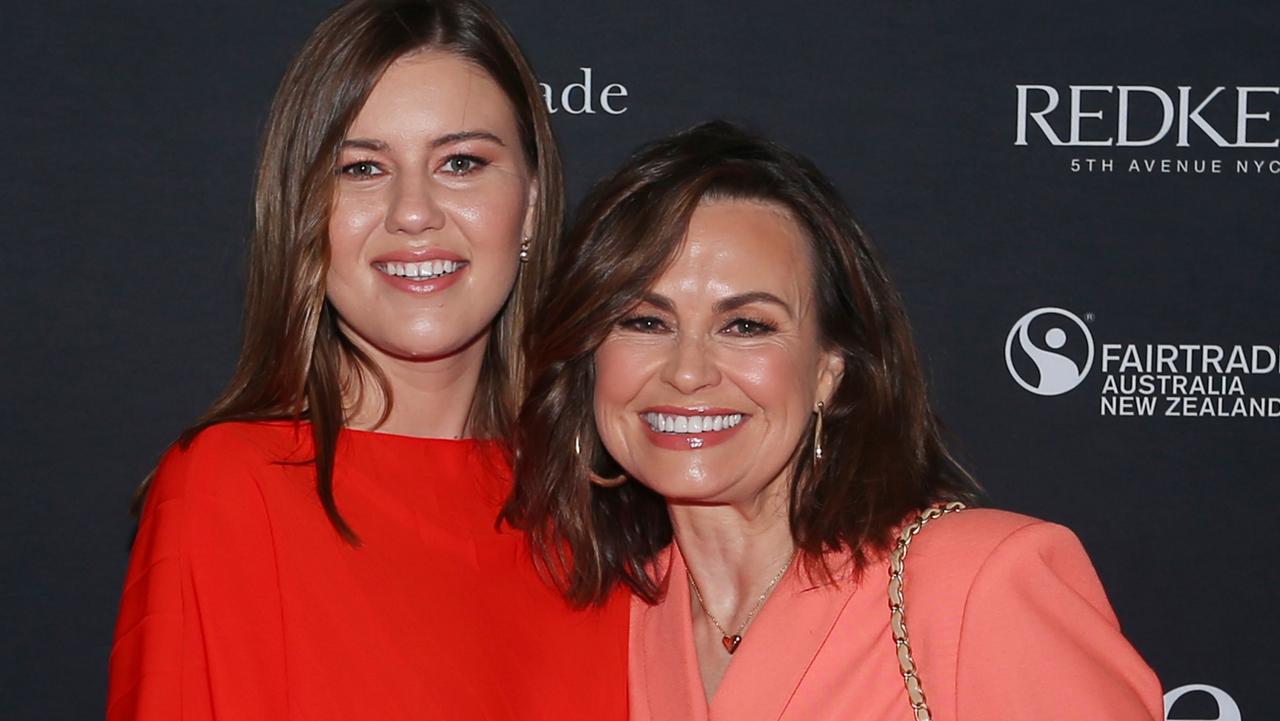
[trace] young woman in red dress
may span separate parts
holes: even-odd
[[[521,536],[494,524],[510,481],[505,448],[521,369],[514,341],[553,252],[564,206],[558,155],[535,79],[506,27],[477,0],[360,1],[342,6],[318,27],[286,73],[270,113],[258,172],[242,353],[234,377],[214,406],[165,456],[147,487],[110,658],[109,719],[195,720],[372,719],[622,719],[626,709],[626,605],[618,602],[593,611],[572,611],[536,574]]]

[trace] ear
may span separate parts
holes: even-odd
[[[532,238],[536,223],[538,194],[539,192],[538,181],[536,177],[530,180],[526,198],[526,208],[521,235],[522,238]]]
[[[832,395],[842,379],[845,368],[844,360],[841,354],[835,350],[831,350],[824,353],[820,358],[814,403],[815,409],[818,402],[829,403]]]

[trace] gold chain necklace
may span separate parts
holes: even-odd
[[[727,652],[731,655],[735,653],[742,641],[744,632],[757,613],[761,610],[771,591],[786,572],[795,558],[795,553],[771,579],[738,629],[732,634],[728,633],[708,609],[705,603],[699,588],[691,572],[686,566],[686,574],[695,597],[705,615],[722,635],[722,643]]]

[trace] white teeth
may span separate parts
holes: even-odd
[[[734,427],[742,422],[743,414],[734,414],[711,416],[690,416],[655,413],[645,413],[643,418],[653,431],[664,433],[694,434],[723,431]]]
[[[414,279],[430,279],[456,272],[463,264],[459,262],[448,260],[436,260],[417,263],[405,263],[393,262],[377,263],[373,266],[380,271],[389,275]]]

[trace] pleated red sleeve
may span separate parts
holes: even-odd
[[[200,721],[213,720],[262,721],[287,718],[288,704],[280,587],[269,518],[255,473],[262,466],[248,445],[216,429],[201,433],[188,449],[172,448],[162,460],[149,493],[130,560],[111,654],[107,717],[109,721]]]

